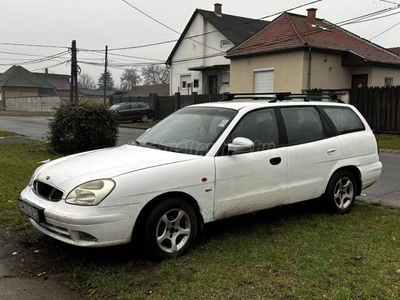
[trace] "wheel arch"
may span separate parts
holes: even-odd
[[[356,182],[356,194],[358,197],[361,193],[362,182],[361,177],[361,173],[359,169],[355,166],[343,166],[332,173],[325,187],[324,194],[332,177],[339,172],[343,171],[347,171],[351,173],[353,175],[354,179]]]
[[[192,206],[196,215],[197,219],[197,223],[199,231],[201,232],[203,225],[203,217],[200,211],[200,208],[196,200],[190,195],[183,192],[167,192],[154,198],[145,205],[140,212],[135,223],[133,230],[132,235],[140,237],[146,218],[153,209],[164,200],[172,198],[178,198],[186,202]]]

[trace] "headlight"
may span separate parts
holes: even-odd
[[[115,185],[114,181],[110,179],[105,179],[101,180],[97,180],[85,183],[77,187],[70,192],[66,198],[66,202],[70,204],[81,205],[85,206],[96,205],[98,204],[108,196],[110,192],[114,189]]]

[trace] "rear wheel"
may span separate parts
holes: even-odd
[[[185,201],[177,198],[172,198],[162,202],[151,211],[148,217],[145,227],[145,235],[144,237],[147,250],[152,257],[159,260],[162,260],[179,257],[188,251],[195,239],[197,232],[197,218],[192,206]]]
[[[344,214],[350,211],[354,203],[356,195],[356,183],[354,177],[350,172],[346,171],[339,171],[332,176],[328,185],[325,195],[325,199],[327,200],[330,207],[335,213]]]

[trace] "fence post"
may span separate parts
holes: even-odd
[[[154,119],[157,120],[159,115],[158,112],[158,95],[156,94],[150,94],[151,99],[152,99],[154,111]]]
[[[198,96],[197,98],[198,93],[197,92],[193,92],[192,95],[192,104],[197,104],[198,102]]]
[[[174,95],[174,111],[176,111],[180,109],[181,107],[180,97],[180,93],[178,92],[177,91]]]

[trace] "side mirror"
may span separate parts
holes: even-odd
[[[254,143],[250,139],[242,137],[236,137],[232,142],[228,144],[228,149],[229,153],[238,154],[248,153],[253,151],[254,149]]]

